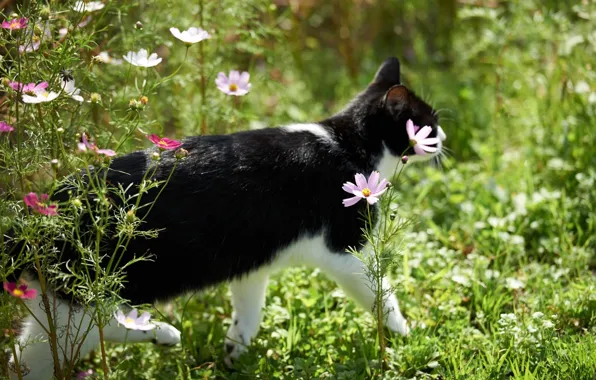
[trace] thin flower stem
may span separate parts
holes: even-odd
[[[56,327],[54,324],[49,300],[47,294],[47,289],[44,276],[41,269],[41,264],[36,249],[34,252],[34,258],[40,285],[42,300],[48,321],[50,345],[51,350],[54,363],[54,372],[58,379],[62,379],[62,370],[60,364],[60,360],[58,352]]]
[[[109,367],[108,366],[107,361],[107,357],[105,349],[105,344],[103,330],[103,325],[102,321],[101,314],[99,311],[97,314],[98,322],[98,326],[100,346],[101,353],[102,359],[102,363],[104,374],[104,380],[108,380]]]
[[[203,44],[199,44],[199,54],[200,80],[201,105],[200,109],[201,115],[201,135],[207,135],[207,128],[205,111],[206,91],[206,81],[204,69],[204,51]],[[204,8],[204,0],[199,0],[199,22],[200,26],[204,31],[204,20],[203,16]]]
[[[12,354],[13,356],[15,369],[18,379],[20,380],[24,379],[22,374],[15,344],[12,344],[11,347]],[[14,342],[14,332],[11,327],[9,330],[10,332],[10,337]]]

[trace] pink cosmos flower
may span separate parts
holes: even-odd
[[[152,318],[149,313],[145,312],[139,317],[137,317],[138,313],[136,309],[133,309],[127,316],[119,309],[115,315],[116,321],[123,326],[128,329],[145,331],[154,329],[156,326],[148,321]]]
[[[240,73],[239,71],[231,70],[228,78],[223,72],[219,73],[217,78],[215,82],[219,90],[228,95],[241,96],[245,95],[250,91],[251,85],[249,82],[250,78],[250,74],[248,72],[244,72]]]
[[[158,136],[154,134],[151,135],[146,137],[150,140],[158,147],[161,149],[170,150],[174,150],[178,148],[182,145],[182,142],[175,140],[174,140],[167,138],[161,138]]]
[[[435,137],[433,138],[428,138],[433,129],[429,126],[425,126],[421,128],[415,125],[410,118],[406,123],[406,129],[408,136],[410,140],[410,144],[413,148],[416,154],[421,156],[426,155],[427,152],[430,153],[436,152],[438,148],[430,145],[434,145],[439,143],[439,139]]]
[[[366,199],[369,204],[373,205],[379,200],[379,196],[385,192],[389,183],[386,179],[382,179],[379,183],[380,173],[376,171],[373,171],[367,181],[364,175],[359,173],[355,175],[355,180],[356,184],[350,182],[346,182],[341,189],[355,196],[345,199],[342,202],[346,208],[354,205],[359,202],[360,199]]]
[[[37,193],[29,192],[24,198],[24,203],[31,208],[36,212],[43,215],[53,216],[57,215],[57,205],[48,205],[47,203],[49,196],[46,194],[42,194],[38,197]]]
[[[88,377],[93,375],[94,373],[95,372],[91,369],[86,370],[88,371],[82,371],[76,374],[76,380],[82,380],[87,378]]]
[[[3,286],[6,291],[13,296],[22,299],[34,299],[37,295],[37,289],[28,289],[28,286],[25,284],[17,285],[16,283],[4,282]]]
[[[2,28],[11,30],[15,30],[27,28],[28,20],[27,18],[22,18],[18,19],[16,18],[9,21],[3,21],[2,24]]]
[[[38,84],[32,83],[26,84],[18,82],[9,82],[9,85],[12,89],[16,91],[20,91],[24,93],[30,93],[30,94],[42,91],[48,87],[48,82],[42,82]]]
[[[34,37],[32,41],[32,42],[24,44],[25,45],[19,45],[18,49],[20,53],[30,52],[38,50],[41,44],[41,39],[37,38],[39,37]]]
[[[82,142],[78,143],[78,150],[81,152],[85,152],[88,150],[97,154],[107,155],[105,156],[111,157],[116,155],[116,152],[112,150],[108,149],[99,149],[96,145],[89,142],[85,133],[83,133],[81,138]]]
[[[1,121],[0,124],[0,133],[5,133],[10,132],[14,130],[14,127],[13,127],[7,123],[3,121]]]

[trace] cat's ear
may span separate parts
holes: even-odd
[[[384,107],[394,114],[398,114],[404,109],[408,107],[410,100],[410,93],[406,86],[400,85],[395,85],[388,90],[385,95],[384,100]]]
[[[383,62],[379,68],[374,78],[373,83],[383,84],[388,86],[388,87],[400,84],[400,64],[398,59],[394,57],[390,57]]]

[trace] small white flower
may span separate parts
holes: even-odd
[[[61,86],[64,92],[70,96],[75,100],[82,102],[84,101],[83,97],[79,95],[80,91],[81,90],[75,87],[75,82],[74,80],[66,81],[62,80],[62,86]]]
[[[504,321],[515,321],[516,319],[516,315],[512,313],[507,313],[509,314],[500,314],[500,318]]]
[[[123,60],[111,57],[108,52],[100,52],[98,55],[94,56],[94,59],[100,62],[108,64],[119,65],[123,63]]]
[[[123,56],[124,60],[125,60],[135,66],[144,67],[152,67],[158,65],[162,60],[162,58],[159,58],[156,53],[152,53],[149,57],[146,49],[140,49],[139,52],[133,52],[131,51],[126,54],[128,55]]]
[[[529,325],[527,326],[528,332],[532,333],[536,333],[534,332],[538,331],[538,329],[532,325]]]
[[[174,37],[182,41],[186,44],[189,45],[211,38],[211,35],[206,31],[200,28],[191,27],[187,30],[182,32],[177,28],[171,27],[170,31]]]
[[[36,104],[45,102],[49,102],[56,99],[60,94],[52,91],[47,91],[44,89],[34,93],[33,95],[23,94],[22,97],[23,102],[31,104]]]
[[[532,317],[535,319],[539,319],[543,317],[545,315],[541,312],[536,312],[532,314]]]
[[[71,8],[74,10],[81,13],[86,12],[91,12],[103,9],[106,5],[99,1],[91,1],[87,2],[81,1],[76,1],[75,5]]]
[[[153,323],[149,323],[150,315],[148,312],[144,312],[140,317],[137,317],[138,313],[136,309],[133,309],[127,316],[120,310],[115,314],[115,318],[117,322],[125,327],[125,328],[133,330],[140,330],[145,331],[154,329],[156,327]]]
[[[514,278],[510,277],[506,279],[506,284],[507,288],[515,290],[519,289],[524,288],[525,284],[521,280]]]
[[[549,320],[544,320],[543,323],[543,327],[548,328],[553,328],[555,326],[554,323]]]

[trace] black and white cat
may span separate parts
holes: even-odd
[[[361,230],[364,226],[359,213],[366,207],[363,201],[353,207],[344,207],[341,200],[347,197],[341,187],[357,173],[369,174],[375,169],[389,179],[406,149],[411,161],[426,160],[439,155],[445,136],[433,109],[400,83],[400,64],[396,58],[389,58],[382,64],[370,85],[339,113],[318,123],[296,124],[218,136],[187,137],[182,145],[190,154],[178,164],[170,180],[149,214],[142,228],[162,230],[155,239],[137,238],[131,241],[122,261],[129,260],[136,254],[152,253],[154,260],[136,263],[127,270],[126,286],[120,294],[134,305],[168,298],[229,280],[234,310],[225,345],[227,364],[244,352],[259,330],[269,274],[294,264],[319,267],[362,307],[368,310],[373,306],[374,296],[361,262],[346,251],[347,247],[363,247]],[[45,336],[44,329],[29,315],[19,340],[25,347],[19,354],[21,363],[29,369],[26,379],[51,379],[53,371],[52,358],[48,342],[37,342]],[[106,177],[111,184],[138,184],[151,163],[154,148],[115,158]],[[141,331],[128,331],[112,319],[104,330],[105,341],[153,342],[170,346],[179,342],[180,332],[166,323],[157,323],[157,328],[148,334]],[[405,123],[411,118],[416,125],[432,127],[431,137],[439,137],[436,153],[418,157],[410,147]],[[70,313],[69,309],[79,307],[56,296],[56,324],[59,330],[69,325],[88,325],[92,320],[86,312]],[[384,304],[389,329],[404,335],[408,333],[407,323],[400,311],[396,297],[391,294]],[[163,179],[168,176],[175,161],[172,152],[165,152],[160,162],[156,177]],[[83,357],[99,344],[98,328],[92,328],[78,354]],[[39,320],[45,321],[45,314],[38,299],[27,302]],[[65,247],[63,260],[77,260],[76,252]],[[61,337],[58,343],[61,350],[70,350]],[[106,252],[113,252],[113,248],[108,241]]]

